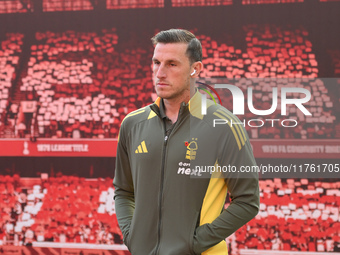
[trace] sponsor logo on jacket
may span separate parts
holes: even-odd
[[[199,170],[200,169],[191,169],[190,167],[190,163],[180,162],[179,161],[178,167],[179,165],[177,172],[177,174],[189,175],[202,176],[202,175]]]

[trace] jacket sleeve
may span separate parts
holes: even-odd
[[[222,152],[218,160],[220,165],[231,166],[235,166],[237,171],[236,173],[228,172],[224,173],[225,181],[230,194],[231,202],[229,206],[210,224],[205,224],[197,228],[194,238],[194,251],[199,254],[205,251],[223,240],[249,221],[256,216],[259,210],[259,188],[258,173],[241,173],[240,170],[247,166],[256,166],[256,164],[248,137],[241,149],[236,145],[234,136],[229,136],[224,142],[220,151]]]
[[[116,163],[115,174],[113,182],[115,189],[115,207],[118,223],[123,235],[123,239],[124,243],[128,246],[128,238],[130,227],[131,222],[135,208],[134,189],[127,147],[127,141],[124,122],[123,122],[120,130],[119,135],[117,150]]]

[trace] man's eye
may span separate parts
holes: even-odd
[[[176,66],[176,64],[171,63],[170,66]]]

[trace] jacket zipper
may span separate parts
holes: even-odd
[[[157,255],[159,251],[160,245],[161,226],[162,216],[162,199],[163,193],[164,175],[165,161],[166,151],[167,147],[168,135],[165,135],[164,139],[163,150],[162,160],[161,175],[160,193],[159,196],[159,212],[158,231],[158,241],[157,243],[155,255]]]
[[[156,246],[155,255],[157,255],[159,253],[160,245],[161,227],[162,223],[162,205],[163,189],[164,181],[165,163],[167,147],[167,145],[170,135],[179,127],[182,122],[184,118],[181,118],[181,110],[180,108],[179,117],[175,125],[169,133],[170,134],[166,134],[166,128],[164,123],[164,127],[165,135],[164,140],[163,149],[161,173],[160,196],[159,194],[159,213],[158,232],[158,241]]]

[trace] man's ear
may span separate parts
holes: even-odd
[[[193,78],[198,78],[199,75],[203,68],[203,63],[200,61],[196,61],[198,62],[195,62],[192,64],[190,76]]]

